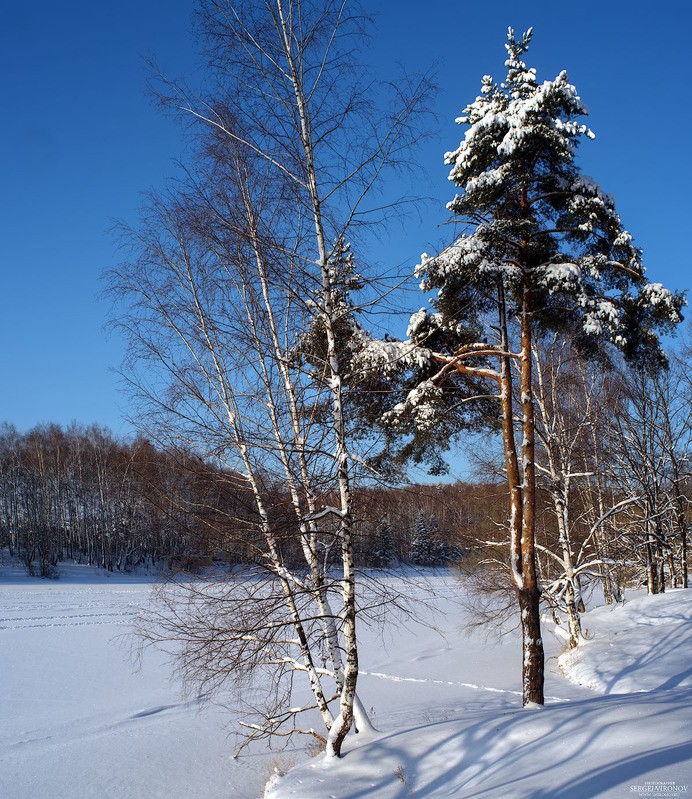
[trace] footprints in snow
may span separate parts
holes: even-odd
[[[207,701],[207,694],[201,694],[191,700],[185,702],[156,706],[145,709],[129,716],[127,721],[132,721],[147,718],[167,711],[176,710],[186,710],[196,706],[201,706]]]
[[[408,677],[397,676],[379,672],[369,672],[360,670],[358,676],[367,676],[397,682],[426,683],[427,684],[444,685],[467,688],[494,693],[522,696],[522,692],[513,690],[495,688],[488,686],[478,684],[455,681],[437,680],[433,679]],[[568,699],[547,696],[546,699],[550,701],[563,702],[568,702]]]
[[[110,624],[115,625],[129,624],[131,620],[136,614],[135,612],[120,612],[116,613],[86,614],[80,614],[61,616],[55,616],[16,618],[11,618],[0,619],[0,630],[12,630],[51,627],[67,627]]]

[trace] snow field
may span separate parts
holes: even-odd
[[[138,670],[131,657],[129,631],[134,616],[148,603],[151,581],[95,575],[93,570],[73,569],[59,582],[0,578],[0,795],[3,799],[195,799],[258,799],[277,755],[264,752],[233,762],[233,741],[228,739],[228,712],[201,697],[185,698],[171,675],[171,667],[164,653],[147,652]]]
[[[591,639],[576,653],[562,653],[561,644],[546,625],[548,705],[537,712],[520,708],[520,648],[518,632],[464,631],[468,611],[460,601],[464,589],[449,573],[430,574],[428,583],[386,578],[410,598],[420,619],[388,619],[382,626],[360,626],[362,672],[358,691],[379,732],[348,737],[345,758],[331,762],[306,756],[303,738],[282,753],[257,748],[235,761],[229,726],[232,713],[203,696],[183,696],[165,654],[148,651],[138,671],[132,667],[127,637],[133,617],[149,602],[149,581],[96,575],[93,571],[74,569],[57,582],[0,577],[0,798],[5,799],[133,799],[137,797],[259,799],[268,776],[278,770],[266,792],[267,799],[437,799],[444,797],[563,799],[637,796],[639,788],[692,784],[692,592],[678,591],[651,598],[637,596],[620,607],[595,609],[583,619]],[[234,709],[231,694],[220,698]]]
[[[433,647],[434,638],[419,633],[397,650],[398,661],[382,662],[378,668],[390,675],[383,682],[396,685],[401,711],[390,709],[380,724],[381,733],[370,740],[352,738],[341,761],[312,760],[277,778],[267,788],[266,799],[441,799],[445,797],[486,799],[584,799],[646,795],[685,796],[692,777],[692,591],[678,591],[655,597],[639,596],[623,606],[598,608],[583,618],[592,639],[576,652],[560,654],[558,640],[546,630],[547,659],[546,706],[535,711],[521,708],[517,690],[520,649],[516,634],[485,641],[478,635],[466,635],[449,626],[447,647]],[[376,675],[370,672],[359,682],[365,695]],[[463,617],[447,598],[448,621]],[[380,704],[396,703],[396,698],[378,690]],[[459,676],[458,683],[446,678]]]

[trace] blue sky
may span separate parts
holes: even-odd
[[[190,21],[194,3],[188,0],[120,0],[112,5],[76,0],[66,5],[38,0],[27,6],[9,6],[0,29],[0,65],[4,110],[0,133],[2,213],[0,217],[2,308],[0,316],[0,418],[24,430],[42,422],[104,424],[122,436],[130,432],[127,397],[120,392],[116,369],[124,353],[121,340],[105,330],[110,303],[102,297],[101,273],[120,258],[109,228],[117,218],[135,223],[142,192],[175,174],[174,160],[186,154],[181,127],[160,113],[146,91],[146,57],[154,57],[167,75],[194,80],[198,66]],[[419,192],[434,198],[419,221],[394,230],[374,257],[384,265],[417,263],[418,255],[444,240],[445,203],[454,195],[441,155],[457,145],[462,131],[452,121],[476,95],[484,72],[503,78],[505,29],[535,27],[534,41],[527,60],[545,80],[565,68],[589,109],[596,140],[585,144],[579,156],[584,170],[615,196],[621,216],[644,251],[650,279],[678,289],[691,288],[690,251],[692,165],[688,90],[690,10],[682,3],[641,4],[614,0],[573,4],[497,2],[363,0],[363,5],[378,16],[366,59],[382,77],[395,76],[398,64],[413,72],[435,68],[440,91],[433,102],[435,135],[415,154],[424,171]]]

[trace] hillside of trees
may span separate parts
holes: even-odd
[[[258,556],[257,519],[246,491],[235,476],[215,467],[189,452],[163,450],[144,440],[118,441],[104,428],[46,425],[21,433],[6,423],[0,430],[0,547],[23,562],[30,576],[55,577],[62,561],[84,563],[112,571],[151,570],[173,568],[200,570],[214,561],[230,563],[252,562]],[[490,527],[480,506],[493,504],[500,519],[504,497],[496,485],[451,485],[363,489],[362,502],[366,516],[358,520],[357,557],[360,565],[385,567],[405,562],[435,566],[458,557],[481,527]],[[286,497],[279,486],[268,484],[267,493],[277,524],[286,512]],[[283,548],[287,562],[300,560],[286,518]],[[330,532],[324,531],[325,549]]]

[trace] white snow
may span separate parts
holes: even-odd
[[[673,306],[673,300],[671,292],[660,283],[656,282],[654,283],[646,284],[641,288],[640,293],[646,302],[652,306],[662,305],[669,308]]]
[[[171,677],[171,667],[162,653],[146,653],[140,671],[131,662],[128,634],[133,618],[148,602],[152,581],[97,573],[91,568],[71,567],[58,582],[25,578],[0,570],[0,795],[4,799],[143,799],[258,799],[279,755],[255,749],[250,757],[233,761],[233,740],[229,738],[229,712],[199,696],[185,697]]]
[[[228,738],[229,711],[201,697],[183,698],[163,654],[146,654],[140,671],[133,671],[125,644],[132,619],[148,601],[150,585],[146,580],[97,575],[91,570],[73,568],[56,583],[13,576],[0,569],[0,642],[0,797],[11,799],[129,799],[134,797],[260,799],[263,785],[276,768],[266,799],[439,799],[443,797],[570,799],[687,794],[692,772],[692,591],[672,591],[657,597],[636,596],[623,606],[595,609],[582,620],[588,641],[575,652],[560,656],[562,645],[547,623],[544,638],[547,650],[546,707],[525,714],[520,705],[520,636],[516,629],[499,638],[489,629],[470,633],[461,627],[468,615],[464,587],[449,572],[430,573],[427,580],[387,576],[393,587],[401,588],[422,616],[374,629],[361,624],[359,695],[379,732],[349,736],[342,760],[307,759],[302,740],[284,754],[257,749],[233,761],[233,740]],[[296,707],[310,700],[302,687],[295,695]]]
[[[411,315],[406,335],[410,339],[414,338],[422,325],[426,322],[427,316],[427,309],[424,307]],[[421,261],[422,264],[426,262]]]
[[[408,341],[385,341],[368,337],[362,333],[361,338],[362,345],[356,360],[357,364],[366,371],[379,371],[386,376],[390,376],[401,370],[408,368],[425,368],[429,363],[431,355],[430,350],[415,345]]]
[[[591,611],[584,620],[588,640],[577,649],[561,655],[560,666],[569,679],[604,694],[623,694],[658,691],[676,688],[692,688],[692,590],[670,591],[654,596],[640,595],[615,608],[604,606]]]
[[[385,412],[382,417],[385,424],[395,427],[401,423],[401,419],[404,414],[410,414],[417,428],[423,431],[433,428],[438,421],[439,407],[439,401],[442,396],[442,390],[430,380],[425,380],[408,392],[405,402],[399,403],[390,411]]]
[[[555,291],[577,291],[581,286],[582,276],[581,271],[578,265],[570,262],[564,263],[552,263],[544,266],[543,271],[542,281],[551,293]]]
[[[547,706],[525,714],[517,697],[518,636],[512,634],[499,641],[459,632],[458,625],[463,613],[450,602],[451,586],[445,599],[439,600],[449,615],[446,645],[422,627],[399,638],[395,651],[374,670],[362,676],[363,694],[377,681],[378,706],[387,710],[375,719],[382,732],[370,739],[352,740],[342,761],[327,763],[321,758],[304,763],[273,782],[266,799],[406,799],[440,799],[444,797],[484,799],[584,799],[632,796],[686,796],[692,788],[692,591],[678,591],[652,598],[641,596],[622,606],[597,609],[583,618],[591,639],[581,649],[560,658],[561,675],[557,667],[558,638],[547,637]],[[585,690],[580,681],[599,691]]]

